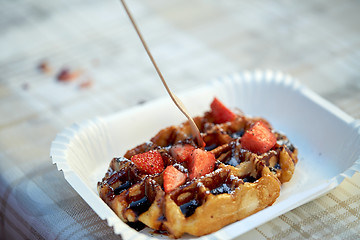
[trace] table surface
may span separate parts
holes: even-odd
[[[58,132],[75,122],[111,114],[166,95],[165,91],[142,47],[119,2],[114,0],[97,1],[93,0],[53,1],[18,0],[0,2],[0,181],[0,239],[121,239],[95,213],[72,188],[52,163],[49,157],[50,145]],[[300,82],[354,118],[360,118],[360,1],[351,0],[279,1],[218,1],[214,0],[172,1],[157,0],[147,1],[133,0],[128,3],[149,46],[171,88],[176,92],[185,91],[195,85],[206,84],[209,80],[222,75],[243,70],[266,69],[280,70],[293,76]],[[353,177],[344,181],[340,186],[323,196],[276,218],[237,238],[239,239],[302,239],[306,238],[323,239],[360,239],[360,174],[356,173]]]

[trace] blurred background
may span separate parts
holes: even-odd
[[[159,66],[170,85],[176,91],[183,91],[194,85],[199,85],[213,78],[236,71],[260,69],[280,70],[291,75],[313,90],[331,101],[337,101],[342,97],[337,94],[339,88],[344,89],[347,95],[359,92],[360,59],[360,19],[359,15],[360,3],[356,1],[313,1],[305,3],[294,1],[255,1],[251,3],[247,1],[164,1],[160,0],[146,1],[133,0],[127,2]],[[119,1],[114,0],[96,1],[20,1],[1,1],[0,15],[1,47],[0,55],[1,69],[1,86],[11,91],[22,90],[24,95],[31,96],[33,103],[56,111],[59,119],[71,122],[79,117],[84,118],[96,114],[104,114],[164,95],[165,91],[161,88],[159,80]],[[76,74],[80,71],[77,84],[58,84],[56,77],[64,68]],[[77,106],[88,109],[79,116],[71,115],[69,120],[66,112]],[[43,61],[49,65],[50,71],[43,75],[39,66]],[[78,91],[77,86],[88,81],[87,91]],[[133,92],[134,99],[125,99],[129,90]],[[159,86],[159,90],[148,91],[150,86]],[[80,104],[86,100],[94,104]],[[71,100],[74,104],[65,104]]]
[[[67,183],[49,159],[50,144],[57,133],[74,122],[114,113],[167,95],[119,1],[115,0],[77,0],[69,1],[1,0],[0,5],[0,191],[1,200],[0,239],[20,239],[119,238],[97,216]],[[179,0],[127,0],[128,5],[163,74],[171,89],[177,93],[202,85],[219,76],[245,70],[268,69],[281,71],[288,74],[353,117],[360,118],[360,1],[355,0],[273,1],[257,0],[253,1]],[[247,235],[261,239],[306,238],[311,235],[300,226],[304,219],[295,217],[290,223],[279,218],[273,222],[269,231],[269,225],[258,228]],[[320,219],[319,237],[329,236],[335,217]],[[359,209],[359,189],[354,187],[352,196],[358,204],[353,209]],[[359,229],[345,228],[349,237],[359,236]],[[313,210],[303,210],[312,217]],[[354,222],[360,223],[358,212]]]

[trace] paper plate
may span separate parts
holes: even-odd
[[[299,160],[291,181],[282,185],[280,196],[274,204],[261,211],[242,220],[229,225],[214,233],[195,239],[232,239],[280,215],[322,195],[339,185],[345,177],[350,177],[360,169],[360,121],[353,118],[300,84],[289,76],[276,72],[268,71],[264,72],[259,71],[232,74],[213,80],[210,84],[178,95],[193,116],[200,115],[209,110],[209,105],[215,95],[230,108],[239,108],[247,115],[264,117],[272,124],[275,129],[285,133],[299,150]],[[52,144],[50,153],[52,160],[63,173],[65,178],[70,184],[99,216],[114,228],[114,232],[121,235],[123,239],[138,239],[169,238],[161,235],[154,235],[147,229],[137,232],[121,221],[117,216],[99,197],[97,191],[97,182],[101,180],[106,172],[111,159],[116,156],[122,156],[126,151],[148,140],[164,127],[181,123],[187,120],[167,97],[155,101],[107,116],[72,125],[58,134]]]

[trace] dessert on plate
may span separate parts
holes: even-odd
[[[240,112],[230,110],[215,97],[210,106],[210,110],[202,116],[195,117],[194,120],[201,133],[206,146],[197,146],[188,121],[176,126],[170,126],[161,130],[149,141],[139,145],[127,151],[123,157],[117,157],[112,159],[104,178],[98,184],[98,192],[103,201],[125,222],[131,226],[146,226],[177,239],[186,233],[196,236],[202,236],[216,231],[229,224],[242,219],[263,209],[273,204],[279,196],[282,183],[290,181],[298,160],[297,155],[298,151],[285,135],[274,130],[267,120],[257,117],[249,117]]]

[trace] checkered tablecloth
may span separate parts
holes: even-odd
[[[49,159],[50,144],[58,132],[73,123],[123,110],[166,95],[165,91],[142,47],[119,2],[115,0],[96,1],[92,0],[54,1],[0,1],[0,223],[0,239],[121,239],[93,211],[70,186]],[[305,85],[355,118],[360,118],[360,2],[348,0],[342,1],[234,1],[202,1],[129,0],[128,4],[134,15],[150,48],[171,88],[176,92],[185,91],[193,86],[202,85],[215,77],[241,70],[266,69],[280,70],[293,76]],[[346,179],[340,186],[322,197],[297,208],[237,238],[239,239],[360,239],[360,174],[356,173],[351,179]]]

